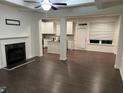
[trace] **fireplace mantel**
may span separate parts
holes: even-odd
[[[6,61],[5,47],[5,45],[10,44],[18,43],[25,42],[26,50],[26,59],[27,59],[31,58],[32,54],[31,56],[31,47],[29,43],[30,41],[29,37],[28,39],[29,36],[25,36],[27,35],[23,36],[13,37],[3,37],[5,38],[0,37],[0,68],[3,68],[7,66]]]
[[[22,36],[10,37],[0,37],[0,40],[10,39],[14,39],[23,38],[29,38],[29,36],[25,35],[26,36]]]

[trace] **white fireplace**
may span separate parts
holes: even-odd
[[[13,44],[18,43],[25,42],[25,46],[26,50],[25,48],[26,54],[26,59],[29,59],[31,56],[31,48],[30,41],[28,37],[29,36],[23,36],[19,37],[15,37],[5,38],[0,38],[0,68],[3,68],[7,66],[6,58],[5,45],[9,44]]]

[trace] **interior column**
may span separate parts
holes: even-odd
[[[67,53],[66,55],[67,51],[67,45],[66,32],[66,18],[60,18],[60,60],[65,61],[67,58]]]

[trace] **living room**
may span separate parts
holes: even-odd
[[[104,89],[106,93],[122,93],[122,88],[123,70],[122,63],[123,65],[122,58],[122,37],[123,39],[122,32],[123,34],[122,27],[122,3],[118,1],[110,0],[110,2],[104,2],[101,6],[97,0],[92,3],[81,5],[76,6],[60,7],[57,11],[53,10],[48,11],[47,13],[40,9],[33,9],[35,4],[29,4],[21,0],[18,3],[18,0],[6,0],[0,2],[0,69],[1,67],[0,74],[1,74],[0,79],[0,87],[6,87],[8,92],[8,93],[12,93],[16,91],[16,93],[35,93],[39,91],[45,93],[82,93],[84,89],[85,93],[104,93]],[[42,43],[43,37],[43,32],[42,25],[43,19],[47,20],[51,22],[58,23],[60,24],[59,29],[59,34],[56,34],[60,37],[59,44],[59,53],[47,53],[48,51],[44,53],[43,42]],[[98,27],[98,25],[104,27],[102,30],[111,31],[108,33],[104,33],[105,37],[102,39],[95,36],[93,33],[91,37],[88,35],[93,28],[90,27]],[[65,26],[66,21],[71,21],[74,25],[72,27],[74,31],[72,35],[66,35],[66,24]],[[22,59],[27,62],[17,64],[13,66],[6,61],[11,58],[7,55],[13,56],[11,60],[15,60],[16,63],[18,59]],[[85,41],[78,31],[78,25],[86,31],[85,36],[86,36]],[[68,45],[72,47],[70,47],[65,43],[68,38],[73,40],[74,45]],[[99,85],[105,80],[104,85],[109,86],[113,86],[108,89],[105,86]],[[102,41],[104,38],[110,41]],[[107,28],[106,23],[110,26]],[[54,31],[59,28],[55,27]],[[19,48],[24,51],[20,52]],[[57,2],[59,1],[53,0],[51,1]],[[98,36],[103,37],[101,34]],[[18,57],[17,53],[20,53]],[[24,56],[20,58],[20,55]],[[112,2],[114,4],[109,4]],[[15,55],[13,54],[15,50]],[[79,43],[82,42],[82,45]],[[11,49],[15,47],[15,49]],[[54,46],[55,50],[57,50]],[[87,69],[91,69],[90,71]],[[42,83],[38,82],[41,81]],[[97,90],[96,85],[98,88]]]

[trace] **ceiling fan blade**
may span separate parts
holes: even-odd
[[[38,8],[42,6],[40,5],[39,5],[34,8]]]
[[[54,5],[65,5],[66,7],[67,3],[51,3]]]
[[[30,1],[26,0],[23,2],[32,3],[39,3],[41,2],[34,1]]]
[[[54,10],[58,10],[59,9],[53,6],[50,7]]]

